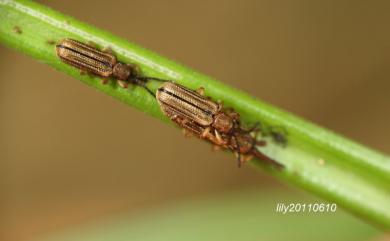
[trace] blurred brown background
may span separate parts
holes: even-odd
[[[289,188],[271,178],[248,167],[237,169],[234,158],[223,153],[212,153],[209,146],[194,139],[184,141],[181,132],[96,91],[61,73],[1,46],[0,51],[0,164],[2,221],[7,240],[24,240],[92,220],[124,212],[136,214],[136,210],[157,206],[174,201],[232,190],[251,188],[260,189],[272,185],[276,188]],[[283,1],[261,0],[229,1],[225,0],[209,1],[94,1],[90,0],[71,3],[64,0],[42,2],[64,13],[109,31],[252,94],[270,103],[297,114],[381,151],[390,153],[390,112],[390,67],[390,1]]]

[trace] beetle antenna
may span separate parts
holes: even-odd
[[[169,80],[153,77],[149,77],[141,76],[136,78],[138,78],[138,79],[146,82],[147,81],[152,80],[156,81],[165,82],[169,81]]]
[[[259,130],[260,132],[260,127],[259,129],[260,124],[261,123],[257,122],[250,128],[245,130],[246,129],[241,129],[242,133],[247,134],[254,132],[256,132],[256,137],[258,133]]]
[[[232,134],[234,135],[232,136],[236,143],[236,154],[237,156],[238,166],[240,169],[242,162],[241,164],[241,159],[240,146],[238,141],[238,137],[237,139],[236,135]]]
[[[142,87],[150,94],[155,98],[155,95],[152,90],[149,89],[146,85],[147,82],[143,79],[142,79],[139,77],[134,77],[130,79],[130,81],[137,85]]]
[[[279,170],[282,170],[285,166],[280,163],[279,163],[273,159],[256,149],[258,148],[253,148],[252,153],[253,155],[262,161],[263,161],[268,164],[272,165],[274,167]]]

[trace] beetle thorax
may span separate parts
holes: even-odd
[[[218,113],[214,118],[214,120],[212,126],[217,130],[222,133],[227,133],[232,130],[233,126],[233,122],[232,118],[224,113]]]
[[[127,80],[131,73],[131,67],[125,64],[120,63],[116,63],[113,68],[113,74],[114,78],[116,78],[120,80]]]

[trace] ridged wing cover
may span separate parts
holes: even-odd
[[[195,123],[202,126],[210,126],[213,122],[214,116],[219,110],[219,105],[194,91],[186,88],[180,85],[170,82],[166,82],[157,90],[156,97],[160,105],[161,109],[168,117],[173,118],[178,117],[187,121]]]
[[[72,39],[62,39],[56,46],[56,50],[57,54],[60,58],[64,62],[82,70],[104,77],[110,77],[113,71],[113,67],[116,63],[116,58],[114,55],[100,51],[88,45]]]

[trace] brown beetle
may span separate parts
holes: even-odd
[[[125,64],[118,61],[114,55],[109,50],[99,50],[91,46],[72,39],[62,39],[56,46],[56,52],[62,61],[75,67],[81,70],[81,73],[90,73],[103,78],[101,83],[106,84],[109,78],[113,78],[117,80],[119,85],[123,88],[127,88],[129,83],[144,87],[148,92],[154,96],[154,93],[147,88],[146,84],[148,80],[155,80],[164,81],[157,78],[145,77],[140,76],[137,66],[129,64]]]
[[[209,141],[218,147],[220,147],[232,150],[237,156],[239,167],[244,162],[249,160],[254,156],[278,168],[284,167],[282,165],[260,152],[257,147],[264,146],[266,141],[257,141],[256,136],[259,131],[256,127],[246,130],[241,127],[239,114],[232,110],[223,110],[222,104],[216,103],[203,95],[203,89],[196,91],[188,89],[180,85],[170,82],[166,82],[156,91],[156,97],[160,105],[161,109],[169,118],[189,132],[201,138]]]

